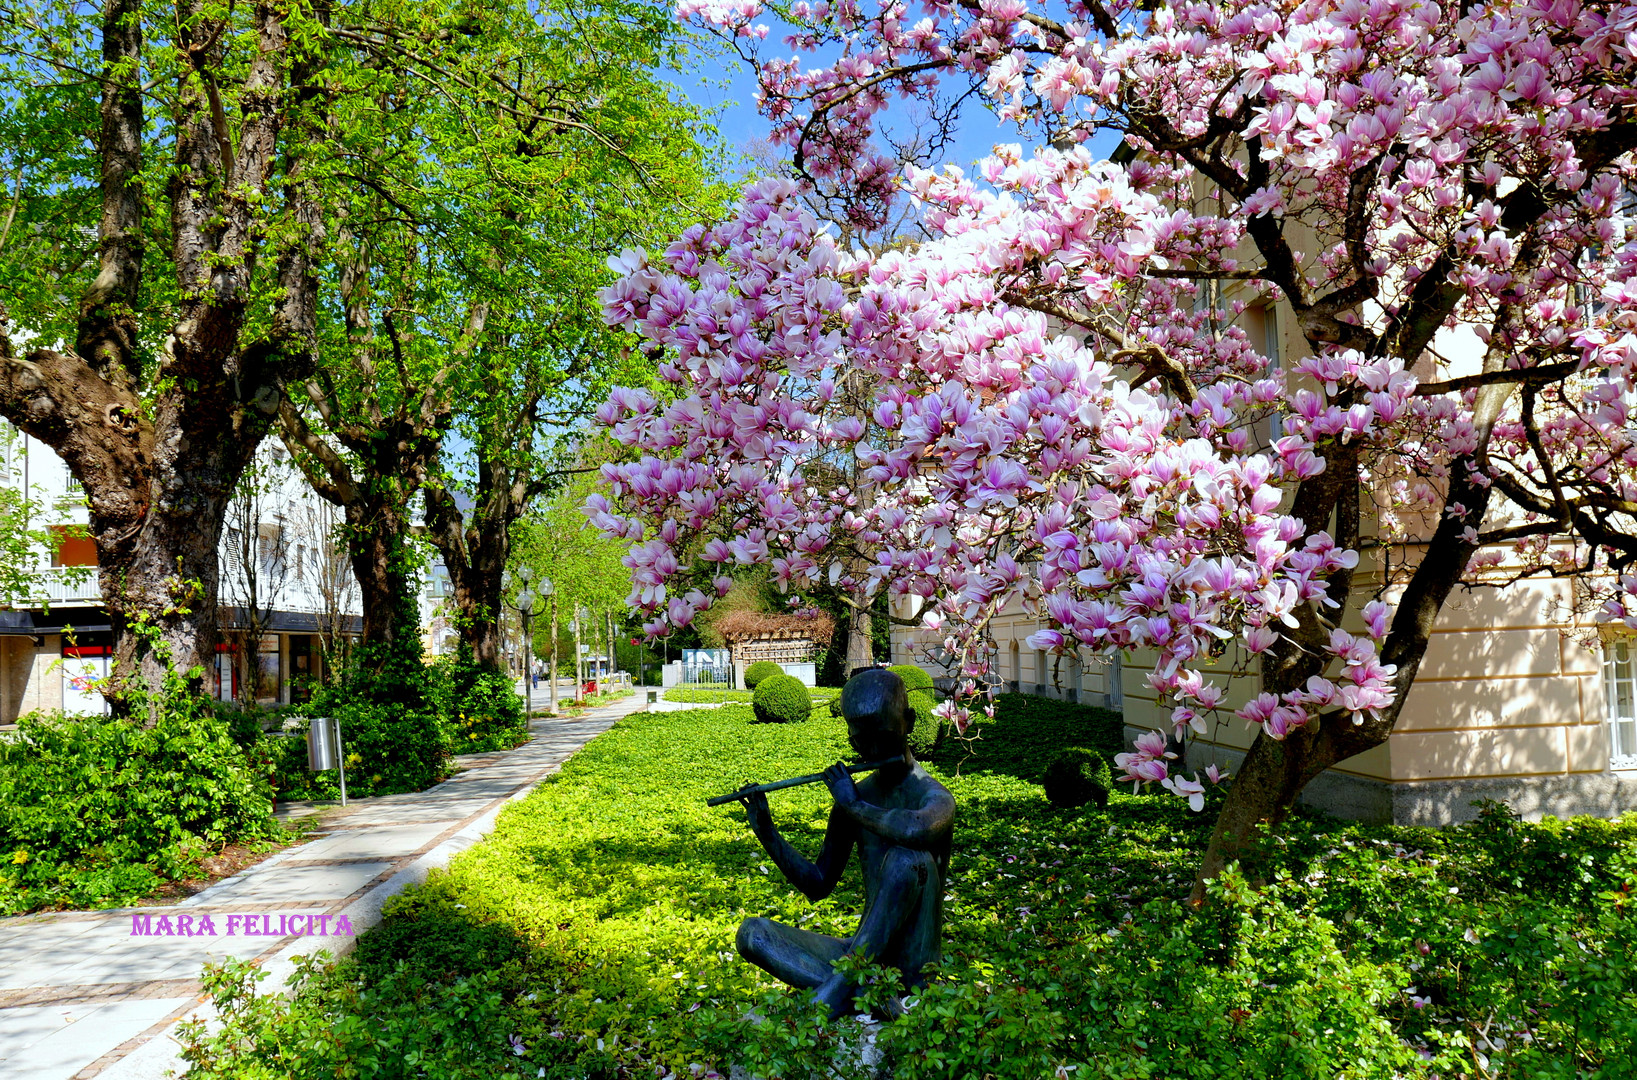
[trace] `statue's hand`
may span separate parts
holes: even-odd
[[[843,806],[850,805],[859,798],[852,777],[843,763],[837,763],[824,770],[823,779],[837,804]]]
[[[761,831],[771,826],[771,815],[768,801],[765,792],[749,792],[741,800],[745,807],[749,823],[753,830]],[[754,784],[746,784],[746,788],[754,787]]]

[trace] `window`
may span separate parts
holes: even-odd
[[[256,684],[255,689],[258,702],[264,704],[278,703],[280,695],[280,644],[279,635],[262,635],[258,642],[255,675]]]
[[[1604,687],[1610,739],[1611,767],[1617,769],[1637,769],[1637,674],[1634,670],[1635,651],[1631,642],[1619,640],[1606,644],[1604,652]]]
[[[53,525],[49,528],[53,545],[51,560],[52,567],[89,566],[98,565],[95,543],[87,534],[83,526]]]

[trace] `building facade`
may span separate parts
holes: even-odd
[[[327,655],[344,652],[361,627],[358,590],[338,539],[340,512],[313,494],[275,439],[263,444],[225,518],[219,556],[221,644],[206,683],[215,697],[273,706],[302,700],[322,674]],[[51,448],[0,421],[0,483],[29,496],[25,519],[11,527],[52,533],[52,545],[38,547],[25,595],[0,596],[0,725],[33,711],[101,713],[108,707],[98,688],[108,674],[112,642],[109,618],[103,609],[94,542],[84,537],[87,512],[82,491]]]

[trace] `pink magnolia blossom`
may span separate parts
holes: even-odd
[[[630,455],[602,470],[607,492],[585,503],[593,525],[630,543],[631,601],[656,636],[697,617],[735,568],[765,564],[783,589],[835,586],[865,605],[879,595],[951,656],[972,695],[939,707],[960,731],[994,708],[969,706],[993,667],[988,630],[998,612],[1020,610],[1042,627],[1027,644],[1059,655],[1145,649],[1155,660],[1148,682],[1181,729],[1198,731],[1228,701],[1223,669],[1297,656],[1299,673],[1234,711],[1272,740],[1336,723],[1385,737],[1412,676],[1381,657],[1419,654],[1430,619],[1401,618],[1349,537],[1419,542],[1442,557],[1408,567],[1394,587],[1426,599],[1464,580],[1628,565],[1637,544],[1604,531],[1568,544],[1552,539],[1637,502],[1637,450],[1627,404],[1637,361],[1637,234],[1628,200],[1637,137],[1618,119],[1637,106],[1637,4],[1518,0],[1476,8],[1351,0],[1238,0],[1160,8],[1130,0],[1060,9],[1036,0],[923,5],[917,16],[893,2],[795,6],[798,30],[783,48],[831,59],[815,67],[763,45],[753,0],[687,0],[679,14],[719,29],[759,58],[763,109],[806,177],[756,181],[721,223],[690,228],[661,253],[623,253],[602,296],[606,320],[644,339],[668,393],[617,388],[596,416]],[[933,109],[950,86],[971,88],[1049,147],[1000,146],[976,171],[897,167],[874,139],[899,96]],[[843,202],[851,225],[875,227],[894,198],[915,199],[926,238],[913,248],[844,248],[804,197],[815,190]],[[1194,800],[1199,782],[1172,778],[1162,737],[1116,759],[1128,778]],[[1591,606],[1637,630],[1637,573],[1587,578]],[[1298,314],[1278,363],[1234,319],[1263,304]],[[1125,130],[1138,154],[1125,164],[1095,159],[1084,144],[1101,125]],[[1466,328],[1480,375],[1448,366],[1435,328]],[[1362,495],[1364,521],[1346,526],[1341,491]],[[1223,277],[1238,291],[1229,303],[1212,290]],[[1364,633],[1340,628],[1357,611]]]

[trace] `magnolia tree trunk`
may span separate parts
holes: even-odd
[[[1203,902],[1207,882],[1250,851],[1260,827],[1278,825],[1288,816],[1303,788],[1326,769],[1386,742],[1416,677],[1439,612],[1478,547],[1463,535],[1464,519],[1446,516],[1433,534],[1406,587],[1381,650],[1382,663],[1396,666],[1394,703],[1357,723],[1346,713],[1330,712],[1277,740],[1259,733],[1234,777],[1201,864],[1192,895],[1193,903]],[[1296,689],[1320,671],[1316,650],[1304,649],[1297,640],[1269,650],[1262,665],[1262,689],[1276,694]],[[1470,456],[1452,466],[1452,500],[1464,503],[1481,520],[1490,500],[1490,488],[1471,483],[1466,465],[1476,460]],[[1357,525],[1357,480],[1353,471],[1346,492],[1339,500],[1342,543],[1357,543],[1347,530]],[[1302,613],[1302,626],[1293,637],[1313,637],[1322,632],[1309,605]],[[1480,396],[1480,419],[1499,413],[1500,399],[1488,387]],[[1355,462],[1336,460],[1338,471],[1357,468]],[[1332,582],[1338,593],[1352,586],[1350,580]],[[1479,429],[1487,437],[1489,423]]]
[[[845,677],[850,678],[852,674],[862,668],[874,667],[875,663],[872,640],[872,615],[870,611],[849,607]]]

